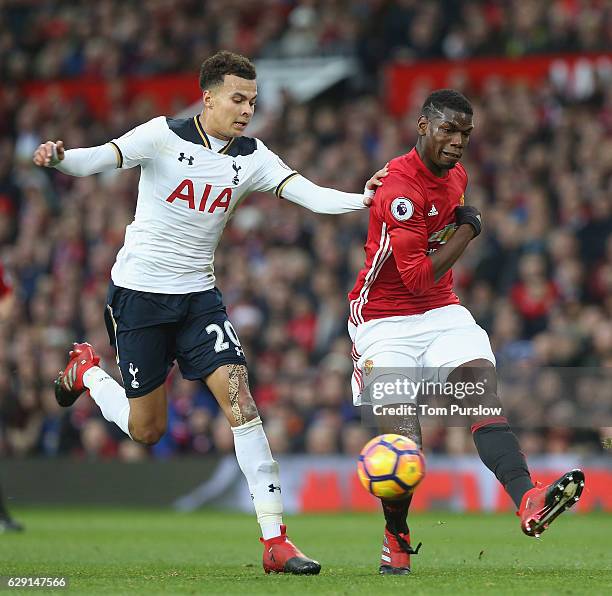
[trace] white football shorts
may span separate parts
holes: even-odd
[[[357,326],[349,322],[349,334],[353,342],[352,356],[354,364],[352,387],[354,405],[361,405],[362,392],[373,369],[396,369],[422,370],[426,381],[445,383],[449,373],[456,367],[476,359],[486,359],[495,365],[495,358],[486,332],[477,324],[469,311],[461,305],[448,305],[416,315],[389,317],[371,320]]]

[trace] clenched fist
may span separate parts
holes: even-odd
[[[383,184],[383,180],[382,179],[388,175],[388,167],[389,163],[387,162],[384,167],[376,172],[367,182],[364,189],[364,197],[363,202],[365,206],[370,207],[373,201],[373,197],[377,188]]]
[[[459,206],[455,208],[455,216],[457,225],[467,224],[471,225],[474,231],[474,237],[478,236],[482,230],[482,224],[481,215],[478,209],[472,206]]]
[[[65,151],[63,141],[59,140],[55,142],[48,141],[40,145],[35,151],[33,157],[33,161],[37,166],[48,167],[53,167],[63,160],[65,155]]]

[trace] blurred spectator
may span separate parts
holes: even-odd
[[[316,55],[358,55],[366,71],[376,72],[382,63],[392,58],[440,58],[459,59],[472,56],[495,55],[517,56],[542,52],[607,51],[612,43],[609,3],[592,0],[573,2],[562,0],[475,0],[468,2],[453,0],[433,0],[425,3],[414,0],[389,0],[384,2],[300,0],[173,0],[143,3],[105,0],[85,5],[64,0],[6,2],[0,14],[0,72],[3,80],[21,81],[32,78],[48,79],[82,77],[114,79],[123,75],[148,75],[197,70],[203,56],[221,48],[231,49],[254,57],[300,57]],[[26,151],[26,138],[31,132],[25,119],[19,125]]]

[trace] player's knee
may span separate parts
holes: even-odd
[[[139,430],[133,438],[138,442],[145,445],[150,446],[157,444],[165,432],[155,428],[150,428],[146,429]]]
[[[130,426],[130,433],[133,440],[139,443],[150,446],[157,444],[164,434],[166,429],[160,424],[156,424],[144,425],[136,424]]]

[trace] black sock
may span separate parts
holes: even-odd
[[[397,500],[393,500],[381,499],[382,507],[386,522],[386,525],[390,532],[407,533],[408,531],[407,518],[409,508],[412,498],[412,494],[405,499]]]
[[[473,433],[473,438],[480,457],[483,462],[495,475],[512,499],[518,509],[524,494],[534,486],[531,480],[525,457],[521,451],[518,441],[508,425],[503,423],[480,426]]]

